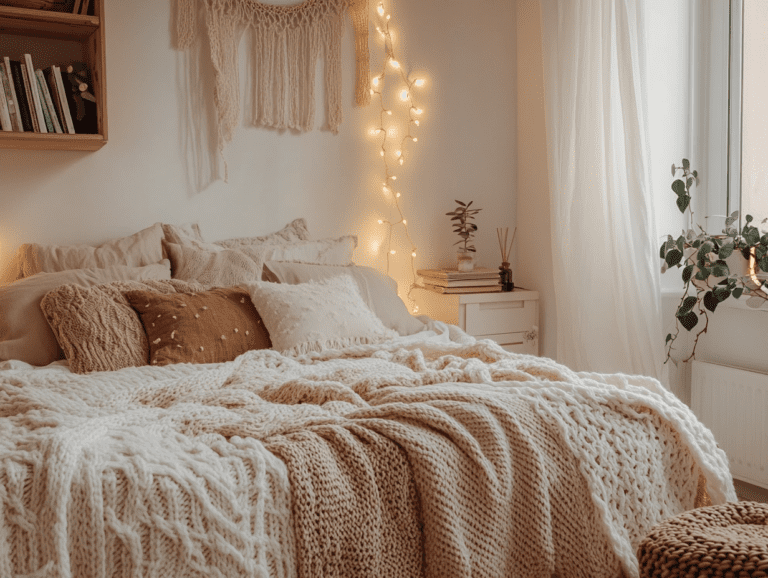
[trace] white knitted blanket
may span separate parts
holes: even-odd
[[[452,343],[416,338],[289,359],[271,350],[250,352],[225,365],[140,368],[81,376],[53,370],[0,370],[0,576],[101,577],[359,576],[398,575],[455,576],[638,576],[635,548],[652,525],[693,506],[699,468],[705,476],[713,503],[736,500],[725,457],[709,432],[684,405],[652,379],[575,373],[547,359],[509,354],[491,342]]]

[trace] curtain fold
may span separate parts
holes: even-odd
[[[558,332],[557,360],[579,371],[617,372],[662,377],[664,349],[661,323],[660,279],[650,176],[646,92],[643,0],[541,0],[545,106],[552,227],[552,243]]]

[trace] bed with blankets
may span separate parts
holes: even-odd
[[[736,500],[726,458],[709,432],[677,398],[651,378],[577,373],[548,359],[509,353],[491,341],[477,341],[456,327],[409,315],[389,278],[372,269],[351,265],[354,237],[310,241],[302,219],[271,235],[207,243],[194,227],[153,226],[157,240],[123,238],[98,247],[22,245],[0,291],[0,513],[0,577],[446,577],[639,576],[635,549],[652,525],[704,503]]]

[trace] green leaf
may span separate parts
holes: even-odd
[[[712,269],[712,274],[716,277],[727,277],[730,272],[728,266],[724,261],[718,260],[714,265]]]
[[[693,296],[687,296],[684,300],[677,312],[676,315],[679,318],[684,316],[696,305],[697,301],[697,297]]]
[[[754,227],[747,227],[745,226],[742,234],[744,237],[747,244],[751,245],[755,245],[759,243],[760,239],[760,235],[758,229]]]
[[[671,333],[667,335],[665,343],[668,343],[671,339],[672,341],[672,335]]]
[[[705,241],[699,248],[697,255],[697,260],[702,261],[706,259],[708,254],[714,250],[714,244],[710,241]]]
[[[671,267],[679,264],[683,257],[683,252],[675,248],[668,252],[666,256],[665,260],[668,266]]]
[[[465,203],[462,202],[458,200],[456,200],[454,201],[463,207],[466,206]]]
[[[741,296],[744,290],[743,288],[739,287],[734,289],[733,288],[732,294],[734,298],[739,299]]]
[[[718,254],[721,259],[725,259],[729,257],[733,252],[734,248],[733,244],[726,244],[728,245],[723,245],[720,249]]]
[[[688,283],[692,275],[693,269],[694,269],[694,265],[687,265],[683,270],[682,275],[682,279],[684,283]]]
[[[680,252],[684,252],[685,239],[682,235],[677,239],[676,243],[677,247]]]
[[[719,302],[714,295],[712,291],[708,291],[705,295],[703,299],[704,304],[705,308],[714,313]]]
[[[720,302],[724,301],[731,296],[731,291],[724,287],[717,287],[713,290],[713,294],[717,301]]]
[[[768,272],[768,254],[758,261],[758,265],[761,270],[765,272]]]
[[[666,248],[666,242],[664,242],[661,246],[660,248],[659,255],[661,259],[664,259],[665,258]]]
[[[705,281],[707,280],[711,273],[710,269],[706,267],[700,267],[696,274],[694,278],[698,280]]]
[[[745,217],[746,223],[749,223],[754,220],[752,215],[746,215],[746,219]]]
[[[689,170],[690,166],[690,164],[689,160],[684,158],[682,161],[682,165],[684,170]]]
[[[696,170],[693,170],[692,173],[695,179],[698,179],[698,174]]]
[[[762,236],[760,240],[761,244],[766,245],[768,245],[768,233],[766,233],[766,234]]]
[[[686,195],[686,190],[685,183],[682,179],[677,179],[672,183],[671,187],[674,192],[678,195],[678,197]]]
[[[689,177],[686,182],[687,187],[690,189],[690,188],[693,184],[694,180],[693,178]]]
[[[678,319],[681,324],[687,331],[691,331],[698,323],[698,317],[695,313],[691,311],[684,316]]]
[[[676,202],[677,206],[681,213],[684,213],[688,207],[690,203],[691,197],[688,195],[679,196]]]

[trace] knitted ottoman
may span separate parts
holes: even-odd
[[[654,527],[639,545],[638,554],[641,576],[645,578],[710,577],[742,578],[768,577],[768,504],[753,502],[737,502],[695,509],[669,519]]]

